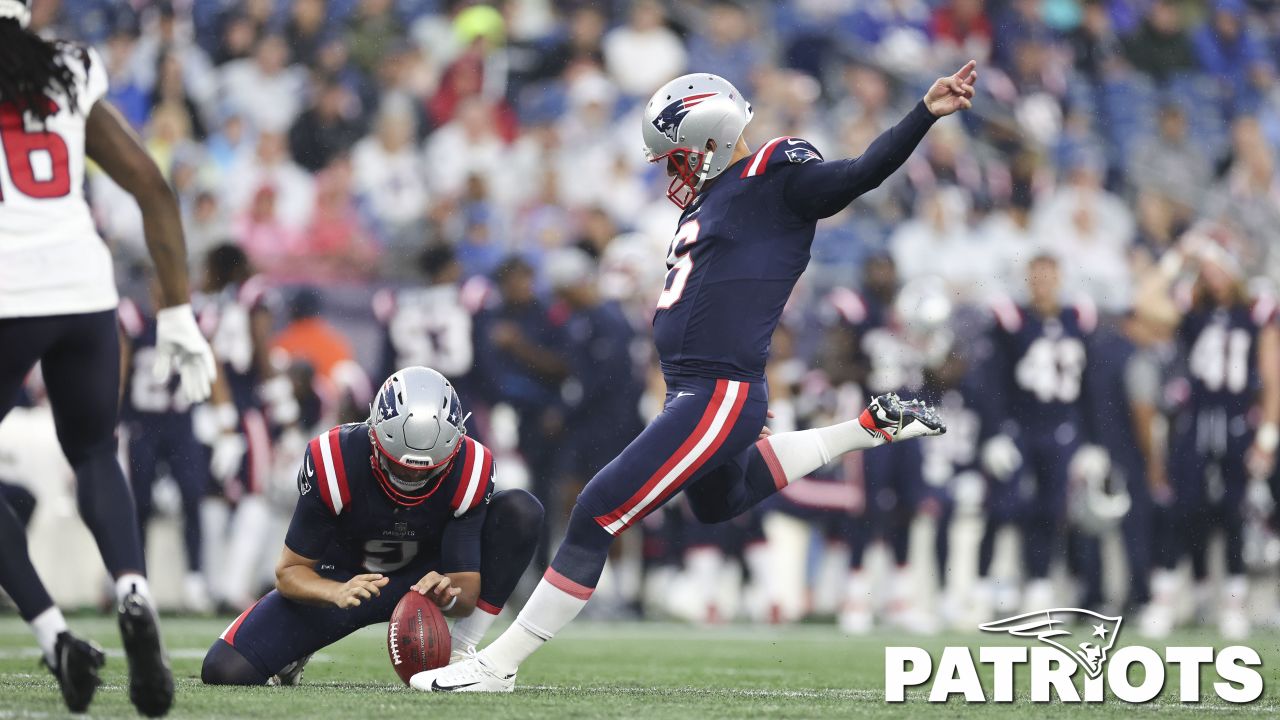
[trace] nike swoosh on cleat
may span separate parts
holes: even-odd
[[[448,686],[443,686],[439,684],[438,680],[433,680],[431,688],[432,692],[448,692],[480,684],[477,682]]]

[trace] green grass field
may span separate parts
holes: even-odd
[[[1263,655],[1266,690],[1261,701],[1238,707],[1219,701],[1209,688],[1210,670],[1204,686],[1208,700],[1195,706],[1177,703],[1175,683],[1166,682],[1166,695],[1140,707],[1110,700],[1102,705],[968,705],[956,699],[946,706],[924,703],[924,692],[911,693],[905,705],[888,705],[883,700],[883,647],[888,644],[917,645],[936,651],[947,645],[999,644],[995,638],[976,634],[919,639],[886,633],[853,640],[827,626],[809,625],[783,629],[736,626],[708,630],[668,624],[576,624],[537,654],[521,671],[517,693],[505,696],[425,695],[406,690],[389,667],[382,628],[369,628],[320,653],[308,667],[303,685],[295,688],[206,688],[197,680],[204,649],[226,624],[227,620],[167,618],[164,626],[180,689],[173,717],[263,718],[272,717],[342,718],[421,717],[449,718],[594,717],[692,718],[935,717],[1117,717],[1122,713],[1158,711],[1184,717],[1280,714],[1280,633],[1257,634],[1249,644]],[[0,718],[51,717],[66,715],[54,682],[40,665],[26,626],[11,615],[0,619]],[[72,626],[98,640],[110,653],[103,683],[91,711],[93,717],[134,716],[125,687],[125,664],[112,618],[78,617]],[[1184,633],[1170,639],[1169,645],[1222,645],[1210,634]],[[1018,693],[1025,696],[1025,676],[1020,674]]]

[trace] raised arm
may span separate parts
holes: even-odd
[[[809,219],[819,219],[834,215],[859,196],[877,187],[906,161],[935,121],[939,118],[970,107],[977,75],[975,61],[971,61],[954,75],[938,79],[925,96],[901,121],[878,137],[859,158],[799,164],[791,169],[784,190],[784,197],[788,205],[800,216]]]

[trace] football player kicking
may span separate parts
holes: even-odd
[[[954,75],[938,79],[905,119],[876,139],[860,158],[825,163],[815,147],[798,138],[776,137],[752,153],[741,134],[752,117],[752,108],[732,84],[711,74],[685,75],[661,87],[645,107],[642,130],[649,160],[665,163],[672,180],[666,195],[684,210],[667,256],[668,271],[654,320],[654,337],[668,389],[664,409],[630,445],[587,484],[572,510],[563,544],[514,625],[472,659],[413,676],[411,686],[424,691],[500,692],[513,690],[517,666],[577,616],[591,596],[614,538],[683,489],[698,520],[714,524],[731,518],[845,452],[945,431],[935,411],[918,402],[905,402],[890,394],[875,399],[859,418],[832,426],[760,437],[766,419],[768,390],[763,376],[771,337],[791,291],[807,264],[817,221],[840,211],[859,195],[876,187],[904,162],[937,118],[971,107],[976,63],[971,61]]]
[[[132,494],[115,454],[120,381],[120,355],[116,315],[118,300],[110,251],[98,234],[83,192],[84,168],[89,158],[136,199],[143,216],[143,231],[162,291],[157,315],[155,371],[163,378],[176,366],[187,401],[198,402],[208,397],[215,372],[214,359],[190,308],[185,246],[177,201],[160,171],[129,126],[105,98],[108,82],[106,65],[94,51],[68,43],[47,41],[28,29],[31,0],[0,0],[0,209],[0,420],[13,408],[20,387],[36,362],[41,363],[60,445],[75,474],[78,506],[113,579],[133,705],[145,716],[163,716],[172,705],[174,688],[145,574],[143,550]],[[73,636],[30,562],[24,530],[9,503],[0,497],[0,582],[32,629],[70,711],[83,712],[94,697],[104,656],[94,644]]]
[[[389,621],[397,602],[410,590],[429,596],[447,616],[457,618],[450,633],[456,662],[480,642],[518,582],[534,553],[543,516],[542,505],[524,489],[494,493],[494,461],[490,450],[467,436],[459,397],[450,382],[434,370],[418,366],[400,370],[387,379],[374,400],[368,421],[338,426],[309,442],[298,477],[299,498],[276,570],[276,588],[239,616],[214,642],[203,662],[203,683],[225,685],[297,684],[310,655],[363,627]]]

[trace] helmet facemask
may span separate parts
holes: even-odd
[[[666,161],[667,172],[672,178],[666,194],[668,198],[682,210],[688,207],[693,201],[706,182],[714,151],[710,150],[702,152],[687,148],[677,148],[667,153],[651,158],[650,162]]]

